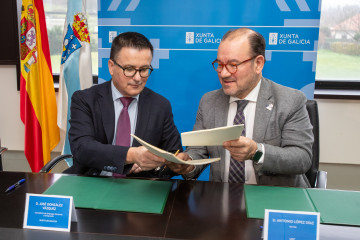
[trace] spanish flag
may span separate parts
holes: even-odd
[[[21,21],[20,25],[21,33],[20,39],[21,47],[21,65],[20,88],[20,111],[21,119],[25,126],[25,155],[33,172],[38,172],[46,163],[50,161],[50,153],[58,143],[60,139],[59,129],[57,125],[57,111],[56,100],[53,81],[49,47],[45,19],[43,4],[42,0],[23,0],[22,4]]]

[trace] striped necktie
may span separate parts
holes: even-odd
[[[230,161],[229,178],[229,182],[232,183],[244,183],[245,181],[245,163],[243,162],[237,161],[231,158]],[[244,124],[244,128],[241,134],[241,136],[245,136],[245,117],[243,111],[249,101],[247,100],[239,100],[241,101],[237,101],[238,106],[237,107],[237,112],[235,116],[233,124],[236,125],[240,124]]]

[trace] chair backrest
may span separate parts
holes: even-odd
[[[4,147],[1,147],[1,138],[0,140],[0,171],[3,171],[2,157],[2,153],[8,149]]]
[[[3,171],[2,160],[1,151],[0,154],[0,171]],[[1,138],[0,140],[0,150],[1,148]]]
[[[314,189],[316,181],[317,173],[319,169],[319,123],[318,106],[316,101],[314,100],[307,100],[306,107],[309,115],[310,121],[313,127],[314,141],[314,143],[312,149],[313,156],[312,159],[312,165],[311,167],[306,174],[307,179],[308,178],[310,184]]]
[[[69,158],[73,158],[74,157],[70,154],[63,154],[65,155],[60,155],[51,160],[44,166],[42,168],[40,171],[40,173],[47,173],[51,170],[57,165],[63,161],[64,161]],[[63,165],[60,172],[63,172],[61,171],[66,170],[67,167],[68,169],[68,165],[66,163],[65,165],[66,166],[65,169],[64,170],[64,164]]]

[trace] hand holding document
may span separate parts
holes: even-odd
[[[148,143],[136,136],[132,134],[130,135],[135,139],[142,145],[152,153],[169,161],[174,163],[192,165],[201,165],[210,163],[215,162],[220,160],[220,158],[206,159],[195,160],[185,161],[177,157],[176,156],[176,155],[156,147]]]
[[[183,146],[222,146],[223,142],[236,139],[240,137],[244,127],[241,123],[240,125],[228,126],[215,128],[181,133],[182,142]]]

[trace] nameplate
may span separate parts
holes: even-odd
[[[291,211],[287,211],[271,210],[265,209],[264,228],[264,240],[277,240],[281,239],[292,240],[319,240],[319,231],[320,213],[314,212]]]
[[[46,230],[61,231],[70,231],[71,221],[73,218],[73,221],[77,221],[76,214],[73,202],[73,197],[71,196],[44,195],[41,194],[26,194],[26,201],[23,228],[36,229]]]

